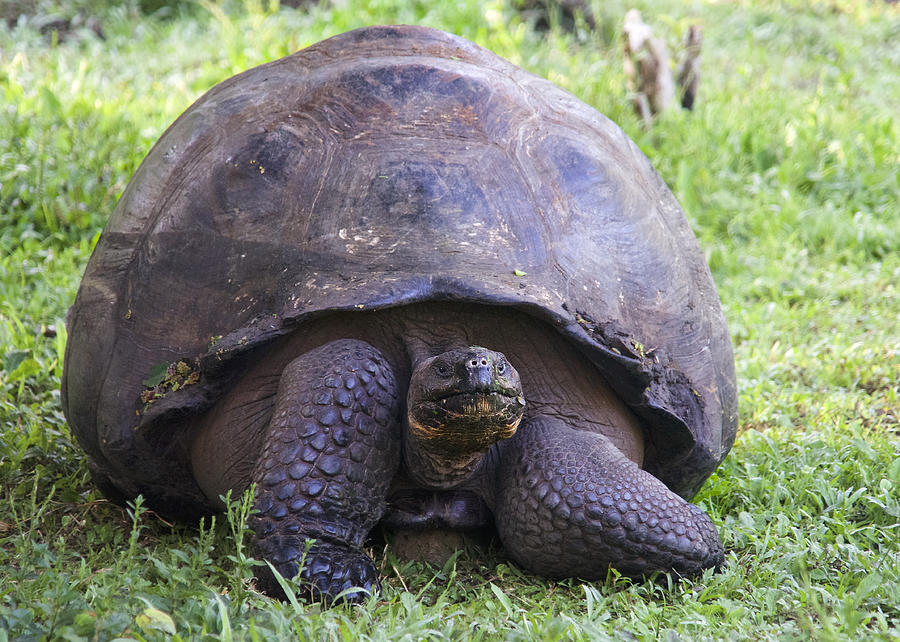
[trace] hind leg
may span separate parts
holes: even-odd
[[[551,577],[576,577],[588,580],[605,578],[611,566],[626,575],[636,576],[658,571],[674,571],[688,576],[722,564],[724,555],[716,529],[705,512],[670,491],[664,484],[625,457],[604,435],[576,430],[556,419],[530,419],[509,442],[503,444],[494,511],[501,540],[514,559],[529,570]]]
[[[340,340],[323,345],[291,361],[282,373],[272,417],[251,480],[257,484],[255,507],[259,513],[252,518],[256,553],[270,562],[287,579],[293,578],[304,563],[297,580],[315,596],[330,600],[345,590],[355,586],[370,591],[378,588],[377,572],[371,559],[360,550],[364,540],[384,512],[386,494],[400,460],[399,397],[391,367],[378,350],[366,343],[354,340]],[[282,592],[267,567],[258,573],[259,588],[274,595]],[[355,592],[346,599],[361,599],[363,595]],[[306,552],[306,540],[316,540]]]

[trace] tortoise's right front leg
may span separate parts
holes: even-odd
[[[337,340],[310,351],[288,363],[282,374],[273,414],[252,479],[257,485],[255,506],[259,513],[252,518],[256,553],[268,561],[288,580],[296,575],[302,560],[304,564],[297,579],[316,596],[331,600],[347,588],[358,587],[371,591],[378,588],[377,572],[371,559],[360,549],[365,538],[383,514],[388,488],[400,461],[399,396],[391,367],[376,348],[357,340]],[[257,575],[260,588],[269,594],[281,595],[281,589],[266,566]],[[364,595],[356,592],[347,599],[361,599]],[[306,539],[316,541],[306,552]]]

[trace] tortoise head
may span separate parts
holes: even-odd
[[[508,438],[514,434],[524,414],[525,402],[519,375],[503,354],[481,347],[473,346],[453,349],[422,361],[415,368],[411,377],[407,401],[410,436],[428,450],[446,457],[482,453],[498,440]]]

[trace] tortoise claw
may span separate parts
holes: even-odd
[[[288,544],[281,550],[267,555],[273,566],[283,578],[292,582],[298,588],[297,594],[306,599],[316,601],[320,600],[330,605],[340,602],[359,603],[380,590],[378,573],[373,561],[362,552],[344,545],[316,540],[304,553],[300,553],[297,547]],[[257,587],[266,594],[279,599],[286,599],[285,591],[268,566],[257,571]]]

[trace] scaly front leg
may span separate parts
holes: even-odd
[[[604,435],[576,430],[554,418],[527,419],[514,438],[502,443],[497,493],[491,502],[501,539],[514,560],[533,572],[552,577],[575,577],[588,580],[605,578],[610,565],[625,575],[636,576],[658,571],[674,571],[689,576],[723,563],[724,552],[714,525],[702,510],[686,501],[624,456]]]
[[[378,350],[366,343],[354,340],[338,340],[315,349],[289,362],[282,374],[277,399],[260,458],[251,477],[257,485],[256,507],[259,512],[251,522],[255,535],[255,550],[289,580],[296,575],[309,538],[316,540],[308,551],[298,579],[314,596],[332,600],[341,592],[356,586],[371,592],[379,587],[375,563],[360,550],[366,536],[385,511],[385,497],[400,461],[399,396],[391,367]],[[260,589],[277,596],[282,591],[267,567],[258,572]],[[362,599],[365,594],[358,592],[344,596],[349,600]]]

